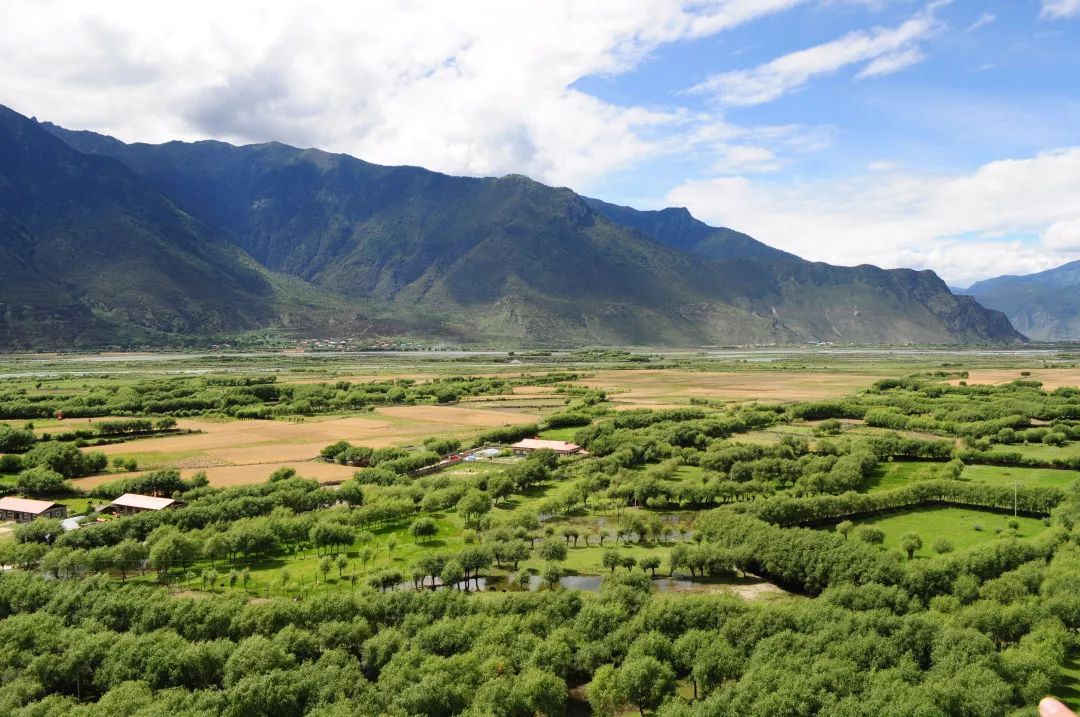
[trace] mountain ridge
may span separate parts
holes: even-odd
[[[205,333],[211,329],[241,330],[281,325],[284,314],[292,317],[291,327],[305,326],[304,311],[317,313],[342,332],[362,322],[379,330],[444,337],[456,341],[562,345],[633,344],[796,343],[827,340],[856,343],[983,342],[1023,340],[1000,314],[983,309],[974,300],[954,297],[934,273],[810,263],[733,230],[708,226],[677,207],[650,213],[594,200],[517,175],[494,178],[455,177],[416,167],[383,167],[346,155],[271,143],[238,146],[216,141],[127,144],[110,137],[21,119],[84,158],[106,160],[125,170],[139,204],[162,202],[197,228],[199,250],[231,270],[248,267],[259,297],[228,297],[246,310],[199,324],[194,316],[179,322],[177,330]],[[162,329],[129,306],[117,316],[144,329]],[[239,279],[220,281],[215,290],[226,293],[245,286]],[[0,249],[11,252],[24,239],[4,242]],[[81,288],[73,306],[85,304],[88,294]],[[24,202],[64,200],[48,196]]]
[[[1018,329],[1038,340],[1080,340],[1080,259],[1051,269],[1026,275],[1005,275],[977,282],[965,291],[985,306],[1002,311]]]

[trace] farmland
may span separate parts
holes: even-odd
[[[83,686],[62,675],[46,678],[58,712],[114,698],[145,674],[141,665],[118,666],[113,644],[180,664],[198,658],[209,676],[150,675],[144,690],[193,714],[205,700],[228,699],[252,714],[277,714],[250,690],[289,683],[283,704],[317,704],[321,681],[330,680],[349,713],[439,714],[450,703],[503,715],[590,709],[595,713],[750,714],[779,695],[828,713],[849,698],[882,715],[897,692],[869,675],[903,669],[912,648],[896,635],[921,633],[928,662],[904,682],[905,714],[931,710],[945,695],[971,714],[1012,714],[1057,684],[1071,698],[1080,557],[1074,539],[1080,516],[1072,457],[1080,443],[1080,397],[1059,384],[1047,391],[1033,376],[1067,381],[1071,366],[1045,368],[1045,354],[819,352],[755,355],[592,353],[368,357],[204,357],[15,360],[0,387],[7,493],[63,502],[89,521],[68,534],[46,520],[7,528],[0,541],[3,562],[14,567],[0,584],[4,623],[47,619],[64,605],[85,604],[55,630],[73,645],[84,630],[98,630]],[[123,517],[94,512],[122,492],[165,494],[184,501],[178,508]],[[579,444],[582,453],[510,455],[509,444],[528,436]],[[778,675],[831,671],[853,692],[829,686],[812,695]],[[522,694],[509,712],[490,691],[525,684],[542,686],[546,708]],[[22,709],[35,699],[0,685],[0,704]],[[632,692],[626,679],[659,679],[653,697]],[[271,656],[276,667],[239,667],[251,652]],[[980,663],[946,657],[953,646],[987,656]],[[977,371],[1014,371],[1001,381],[973,383]],[[42,589],[59,596],[43,608],[27,598]],[[980,668],[978,694],[964,688],[972,664]],[[509,682],[482,667],[492,659],[506,666]],[[97,603],[125,606],[98,623]],[[21,680],[45,679],[20,667]]]

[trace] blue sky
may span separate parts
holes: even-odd
[[[605,199],[647,209],[680,204],[710,223],[730,226],[813,260],[935,269],[954,286],[1002,273],[1029,273],[1080,257],[1080,0],[657,0],[437,1],[390,3],[189,0],[181,5],[115,0],[13,0],[0,5],[1,102],[26,114],[135,141],[217,138],[239,143],[274,140],[342,152],[383,164],[415,164],[450,173],[480,176],[519,173]]]
[[[711,76],[758,67],[787,54],[833,42],[849,34],[896,27],[925,11],[928,5],[920,2],[808,3],[713,36],[661,46],[630,73],[590,75],[573,84],[576,89],[615,104],[664,108],[676,105],[695,112],[720,113],[725,121],[746,128],[795,125],[820,136],[812,151],[777,150],[785,163],[777,178],[781,182],[786,176],[845,177],[880,161],[932,171],[965,171],[996,159],[1031,156],[1046,148],[1080,144],[1080,20],[1053,21],[1041,15],[1039,2],[954,2],[932,10],[938,26],[910,45],[923,57],[913,64],[880,77],[858,78],[866,60],[818,74],[772,100],[742,105],[726,102],[715,94],[686,92]],[[666,158],[596,183],[592,190],[641,202],[664,194],[679,178],[710,176],[709,162],[691,156],[675,163]]]

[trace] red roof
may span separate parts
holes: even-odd
[[[513,449],[531,450],[548,449],[552,450],[558,453],[574,453],[581,450],[579,445],[563,441],[528,438],[511,445]]]
[[[0,499],[0,511],[11,511],[39,515],[56,506],[57,504],[53,502],[30,499],[11,497],[4,497]]]
[[[118,506],[148,510],[160,510],[169,507],[179,502],[171,498],[157,497],[136,494],[126,493],[114,500],[109,506]]]

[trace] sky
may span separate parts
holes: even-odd
[[[274,140],[349,154],[381,164],[413,164],[452,174],[482,176],[518,173],[602,199],[645,209],[682,205],[709,224],[728,226],[814,261],[933,269],[955,287],[1000,274],[1039,272],[1080,256],[1080,0],[624,0],[305,2],[187,0],[183,3],[62,0],[6,0],[0,4],[0,105],[74,129],[90,129],[130,141],[221,139],[241,144]]]

